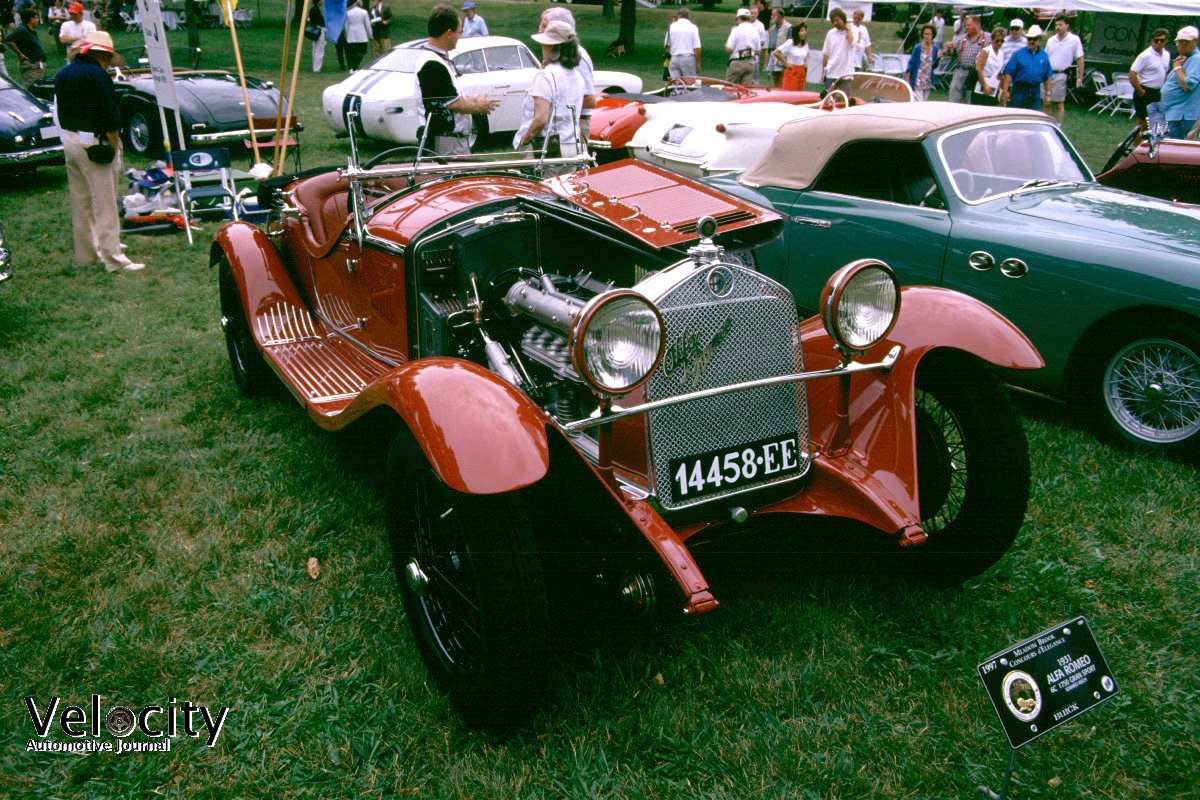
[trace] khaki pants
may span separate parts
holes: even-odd
[[[753,81],[757,63],[755,59],[730,60],[725,77],[726,82],[742,85],[751,85]]]
[[[71,203],[71,221],[74,237],[74,261],[78,267],[88,267],[100,264],[110,271],[120,269],[131,261],[121,253],[119,238],[120,222],[117,205],[117,183],[122,170],[122,161],[120,152],[110,164],[96,164],[89,160],[85,148],[79,141],[79,133],[63,130],[62,135]]]
[[[390,50],[392,46],[390,37],[385,37],[381,38],[372,38],[372,56],[378,56]]]

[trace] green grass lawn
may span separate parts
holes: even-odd
[[[786,544],[758,539],[703,561],[723,608],[699,620],[627,626],[599,624],[563,646],[550,699],[528,733],[502,742],[465,730],[427,680],[404,620],[393,580],[379,492],[380,460],[371,432],[326,436],[289,400],[243,400],[230,380],[219,323],[215,275],[206,262],[212,222],[192,249],[181,237],[124,237],[145,273],[112,275],[72,268],[65,169],[54,167],[0,191],[0,212],[16,255],[17,275],[0,294],[0,797],[330,797],[967,798],[977,784],[999,785],[1008,744],[974,671],[977,662],[1009,643],[1076,614],[1089,617],[1123,691],[1115,700],[1029,746],[1019,756],[1014,798],[1177,798],[1194,795],[1200,752],[1200,635],[1196,603],[1200,493],[1194,466],[1123,453],[1100,442],[1063,407],[1023,401],[1035,477],[1029,515],[1016,546],[997,566],[960,590],[942,591],[888,578],[857,557],[835,554],[847,530],[827,523],[796,531]],[[94,692],[104,705],[165,703],[168,697],[233,708],[216,748],[178,739],[171,754],[79,755],[23,752],[33,732],[23,698],[85,705]],[[349,148],[320,121],[320,89],[342,76],[304,72],[298,85],[305,165],[344,163]],[[655,46],[620,62],[602,57],[616,30],[594,6],[576,6],[585,41],[604,68],[629,68],[651,80],[661,68]],[[1096,167],[1129,126],[1072,108],[1066,131]],[[251,72],[277,81],[280,28],[240,30]],[[495,32],[526,36],[536,25],[539,5],[505,1],[482,8]],[[398,2],[395,41],[420,35],[424,5]],[[656,46],[670,11],[640,11],[640,31]],[[206,31],[205,66],[231,65],[228,46]],[[707,44],[722,37],[730,15],[700,13]]]

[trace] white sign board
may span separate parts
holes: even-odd
[[[161,108],[169,108],[179,111],[179,105],[176,93],[170,54],[160,7],[159,0],[137,0],[137,8],[158,103]]]

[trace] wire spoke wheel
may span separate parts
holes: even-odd
[[[1148,338],[1134,341],[1117,350],[1106,365],[1103,378],[1104,401],[1108,412],[1117,426],[1132,438],[1146,443],[1168,445],[1186,441],[1200,433],[1200,355],[1183,342],[1166,338]]]
[[[987,569],[1009,549],[1022,524],[1030,490],[1028,451],[1021,423],[1003,387],[979,359],[955,351],[935,351],[924,358],[917,371],[914,399],[918,496],[922,528],[929,538],[923,545],[904,551],[896,562],[903,570],[940,584],[956,584]]]

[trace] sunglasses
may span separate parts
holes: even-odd
[[[1156,38],[1152,40],[1155,43],[1164,43],[1168,40],[1165,38]]]

